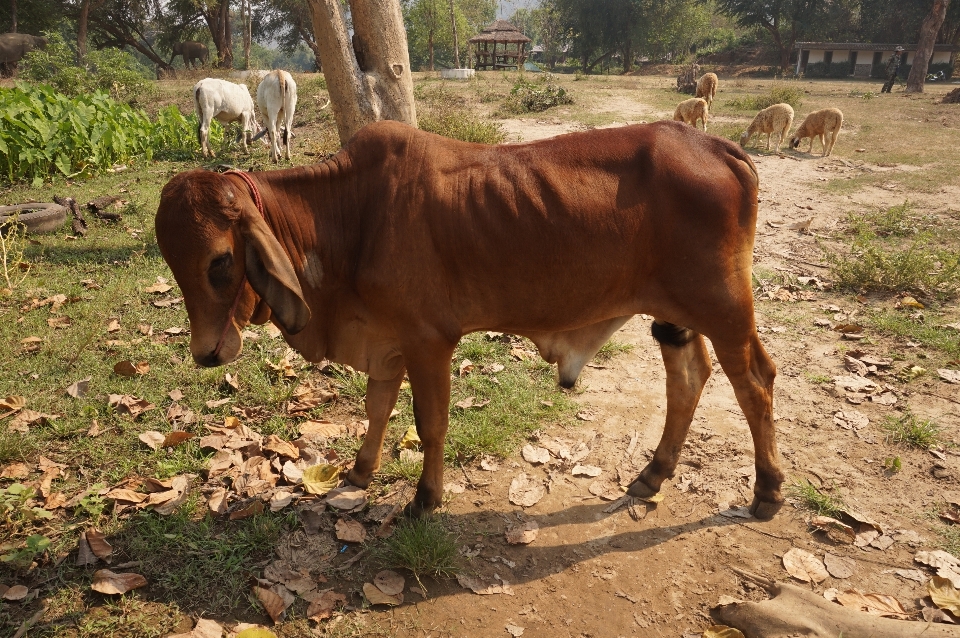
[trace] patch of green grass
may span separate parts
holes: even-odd
[[[182,617],[174,604],[145,601],[135,596],[123,596],[106,602],[91,609],[77,620],[76,625],[70,633],[49,633],[42,630],[36,635],[70,635],[79,638],[99,638],[107,635],[113,638],[150,638],[168,635],[178,624]]]
[[[925,346],[941,351],[951,358],[960,358],[960,342],[956,331],[932,325],[931,316],[926,323],[920,323],[912,319],[905,313],[892,310],[884,310],[867,316],[867,324],[872,328],[886,334],[907,340],[921,343]],[[904,356],[900,353],[890,353],[895,360],[903,360]]]
[[[942,549],[955,556],[960,557],[960,525],[937,524],[936,527],[936,532],[941,539],[939,544]]]
[[[825,253],[824,258],[829,265],[832,278],[838,288],[857,291],[918,291],[941,298],[949,298],[960,292],[960,252],[935,246],[927,236],[919,236],[904,247],[889,244],[867,235],[862,235],[855,239],[850,254]]]
[[[816,373],[804,370],[803,374],[804,378],[809,382],[813,384],[820,384],[829,383],[832,381],[832,377],[828,375],[821,373]]]
[[[919,418],[909,410],[899,417],[888,416],[881,425],[881,429],[885,432],[887,442],[892,444],[908,446],[925,451],[941,443],[941,435],[942,429],[934,421]]]
[[[838,517],[845,505],[841,495],[834,490],[832,494],[825,493],[812,484],[807,478],[793,482],[787,489],[787,496],[796,500],[802,508],[820,515]]]
[[[396,526],[392,535],[371,546],[371,561],[380,568],[403,569],[410,571],[419,582],[422,577],[453,577],[459,572],[457,543],[458,539],[457,535],[449,530],[441,515],[432,515],[414,519],[405,519]]]
[[[500,123],[484,119],[467,110],[459,111],[428,111],[418,115],[418,126],[423,130],[461,141],[486,144],[500,144],[506,139],[506,133]]]
[[[627,354],[633,351],[635,347],[633,344],[623,343],[611,340],[602,346],[595,356],[593,361],[600,362],[605,362],[610,360],[615,357],[623,354]]]
[[[379,472],[381,478],[390,481],[405,480],[411,483],[416,483],[420,478],[423,468],[423,463],[422,459],[414,459],[402,454],[400,456],[383,464]]]
[[[184,610],[237,609],[247,604],[250,573],[253,564],[272,555],[274,547],[284,530],[295,526],[295,514],[293,520],[265,514],[234,522],[216,520],[203,512],[205,505],[201,498],[193,498],[171,516],[159,516],[151,512],[141,512],[131,518],[131,524],[117,536],[115,545],[127,555],[135,556],[142,562],[138,570],[146,577],[152,588],[162,599],[177,602]]]
[[[339,391],[341,398],[351,402],[363,404],[366,395],[367,387],[367,375],[339,366],[335,366],[332,377]]]
[[[912,213],[913,205],[906,200],[903,204],[892,206],[884,210],[875,211],[859,214],[852,213],[848,214],[848,225],[851,232],[858,236],[868,236],[872,235],[904,237],[917,234],[918,230],[917,219]]]

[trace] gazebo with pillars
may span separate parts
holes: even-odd
[[[526,46],[531,40],[517,29],[514,25],[505,20],[497,20],[468,41],[474,48],[474,67],[479,70],[487,69],[522,68],[527,56]]]

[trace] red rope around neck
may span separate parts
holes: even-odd
[[[212,353],[213,357],[217,357],[224,343],[226,336],[233,321],[238,305],[247,282],[245,274],[241,282],[215,349]],[[261,216],[265,219],[265,213],[262,198],[255,182],[249,174],[238,170],[230,170],[223,174],[235,174],[243,179],[249,187],[253,197],[254,202]]]

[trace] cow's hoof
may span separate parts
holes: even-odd
[[[652,489],[638,477],[630,485],[627,494],[634,497],[643,498],[649,498],[657,494],[659,490]]]
[[[366,490],[372,480],[372,473],[368,475],[364,476],[356,472],[356,469],[351,469],[346,476],[346,481],[352,485]]]
[[[402,515],[404,518],[417,519],[430,515],[435,509],[435,507],[424,506],[419,504],[415,499],[408,504],[402,511]]]
[[[783,505],[783,501],[775,502],[761,500],[756,496],[749,508],[749,512],[755,517],[760,520],[770,520],[779,512]]]

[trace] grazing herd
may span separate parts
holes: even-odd
[[[796,130],[789,143],[792,148],[798,148],[803,139],[809,139],[810,143],[807,152],[812,153],[814,138],[818,138],[821,143],[823,157],[829,156],[839,135],[843,120],[843,113],[838,108],[827,108],[810,113]],[[740,146],[745,147],[755,135],[759,141],[761,134],[767,134],[766,150],[770,150],[771,137],[776,134],[777,138],[775,149],[778,154],[782,144],[788,134],[794,120],[794,109],[787,103],[778,103],[759,111],[749,126],[740,136]],[[718,77],[713,73],[706,73],[696,83],[696,97],[682,101],[677,106],[672,119],[697,127],[698,120],[702,120],[705,133],[707,128],[708,115],[718,86]]]
[[[294,112],[297,104],[297,85],[289,72],[275,69],[264,76],[257,89],[257,104],[266,117],[266,126],[263,133],[259,133],[260,129],[255,112],[254,102],[246,85],[213,78],[204,78],[193,87],[193,95],[198,118],[198,138],[204,157],[216,155],[209,146],[209,131],[211,120],[216,119],[222,123],[240,122],[243,128],[237,138],[246,152],[249,143],[268,133],[271,147],[271,160],[278,163],[281,153],[289,160]]]

